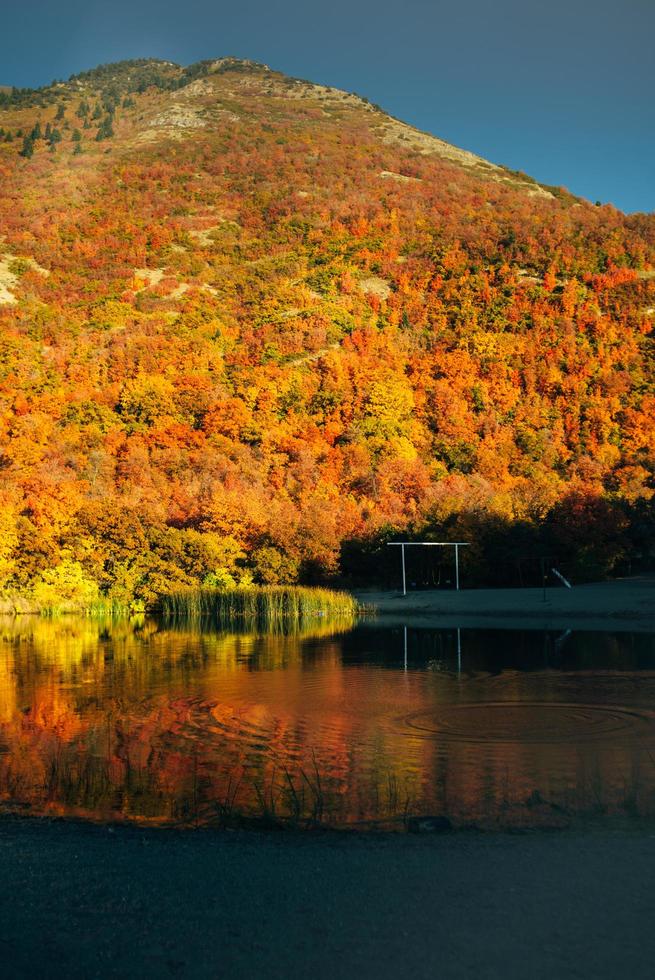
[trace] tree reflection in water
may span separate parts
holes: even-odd
[[[446,814],[455,824],[510,825],[562,825],[581,813],[652,815],[655,809],[655,639],[650,635],[572,633],[563,640],[554,634],[460,631],[453,630],[353,628],[338,632],[328,624],[307,633],[265,635],[174,629],[152,620],[131,621],[64,618],[9,620],[0,629],[0,794],[5,806],[34,812],[164,824],[218,824],[248,818],[341,826],[371,822],[400,828],[415,814]]]

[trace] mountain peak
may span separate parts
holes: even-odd
[[[0,588],[29,588],[53,575],[87,576],[109,599],[152,601],[173,582],[182,588],[210,581],[289,581],[346,572],[351,543],[363,540],[362,561],[377,563],[376,543],[388,533],[481,541],[497,561],[498,528],[508,529],[507,564],[544,540],[527,532],[547,515],[571,534],[572,561],[587,553],[589,519],[599,527],[603,568],[636,551],[635,539],[615,551],[615,538],[631,507],[641,523],[654,486],[652,333],[655,322],[655,225],[649,216],[626,216],[537,183],[401,122],[356,94],[287,76],[267,66],[236,58],[217,58],[185,67],[152,58],[105,65],[43,89],[0,92],[0,165],[3,177],[0,250],[1,426],[4,432]]]
[[[413,158],[437,158],[468,171],[485,180],[506,183],[533,197],[551,198],[553,193],[522,173],[511,171],[391,116],[363,96],[333,87],[289,76],[262,63],[233,56],[224,56],[183,66],[158,58],[139,58],[105,64],[71,75],[67,82],[56,82],[38,89],[10,89],[0,93],[0,108],[12,113],[16,133],[63,118],[71,131],[73,126],[91,130],[101,153],[128,152],[145,144],[190,143],[214,138],[247,119],[250,127],[292,126],[298,130],[331,133],[329,139],[356,140],[379,153],[394,155],[399,151]],[[393,173],[399,168],[391,161],[381,159],[379,171]],[[93,119],[79,115],[78,105],[93,107]],[[83,139],[89,153],[95,148]]]

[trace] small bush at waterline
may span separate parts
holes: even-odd
[[[59,612],[76,611],[92,606],[99,601],[99,592],[97,584],[89,577],[80,563],[70,559],[64,559],[54,567],[43,571],[33,586],[32,597],[37,606],[46,614],[55,614]]]
[[[191,619],[206,618],[224,624],[244,622],[268,626],[296,626],[313,621],[354,619],[358,610],[357,601],[347,593],[320,588],[264,586],[257,588],[214,589],[206,588],[181,592],[161,597],[161,611],[167,619]]]

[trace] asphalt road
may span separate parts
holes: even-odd
[[[431,978],[522,978],[652,978],[654,969],[653,888],[655,884],[655,838],[646,831],[634,833],[491,835],[458,833],[432,837],[230,832],[181,832],[99,827],[75,823],[7,819],[0,821],[0,855],[3,885],[0,906],[0,972],[4,978],[77,977],[320,978]]]

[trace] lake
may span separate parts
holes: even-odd
[[[419,817],[445,815],[457,826],[502,827],[559,827],[585,816],[633,818],[655,815],[655,634],[408,628],[386,628],[377,620],[341,632],[327,624],[299,635],[261,635],[166,625],[154,619],[102,621],[69,617],[53,620],[26,617],[3,622],[0,630],[0,800],[4,810],[156,825],[219,825],[246,820],[404,829]]]

